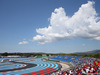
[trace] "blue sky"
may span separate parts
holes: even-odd
[[[82,52],[96,49],[100,49],[100,33],[98,33],[99,31],[100,25],[99,21],[100,21],[95,19],[100,17],[100,8],[99,10],[100,5],[100,1],[98,0],[94,0],[94,2],[87,2],[92,0],[0,0],[0,52],[43,52],[58,53],[62,52],[65,53]],[[91,18],[94,18],[92,19],[87,19],[87,17],[87,16]],[[84,13],[86,14],[86,17],[83,17]],[[63,20],[60,23],[59,19]],[[86,26],[80,26],[82,25],[86,24]],[[86,23],[86,19],[89,21],[87,22]],[[82,31],[81,28],[83,27],[84,27]],[[80,21],[82,18],[82,23]],[[72,25],[72,22],[74,26],[70,26]],[[87,12],[89,13],[91,14],[87,14]],[[79,28],[78,30],[77,32],[77,28]],[[81,5],[85,4],[84,5],[84,6]],[[76,33],[80,32],[79,33],[79,34]],[[68,25],[69,23],[69,27]],[[50,30],[49,28],[50,26]]]

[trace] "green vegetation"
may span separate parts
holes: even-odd
[[[3,56],[10,56],[14,55],[23,57],[23,56],[27,57],[36,56],[42,56],[42,54],[38,53],[9,53],[6,52],[1,54]]]
[[[58,60],[49,60],[49,59],[47,61],[57,62],[61,62]]]
[[[1,53],[2,57],[3,56],[16,55],[23,57],[23,56],[28,57],[34,56],[41,57],[43,56],[41,55],[45,53],[10,53],[4,52],[6,53]],[[94,54],[66,54],[62,53],[64,54],[46,54],[47,56],[51,55],[55,56],[59,55],[68,56],[76,56],[89,57],[100,58],[100,53]]]
[[[90,54],[80,55],[83,57],[89,57],[100,58],[100,53],[96,53],[98,54]]]
[[[100,58],[100,53],[96,53],[98,54],[59,54],[61,55],[72,56],[76,56],[89,57]]]
[[[6,52],[1,54],[3,56],[8,56],[8,53]]]

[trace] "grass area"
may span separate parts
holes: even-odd
[[[57,62],[61,62],[58,60],[52,60],[48,59],[47,61]]]

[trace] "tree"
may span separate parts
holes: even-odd
[[[4,56],[8,56],[8,53],[6,52],[0,55]]]

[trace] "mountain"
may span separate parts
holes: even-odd
[[[74,54],[93,54],[100,53],[100,50],[91,50],[93,51],[81,52],[77,52]]]

